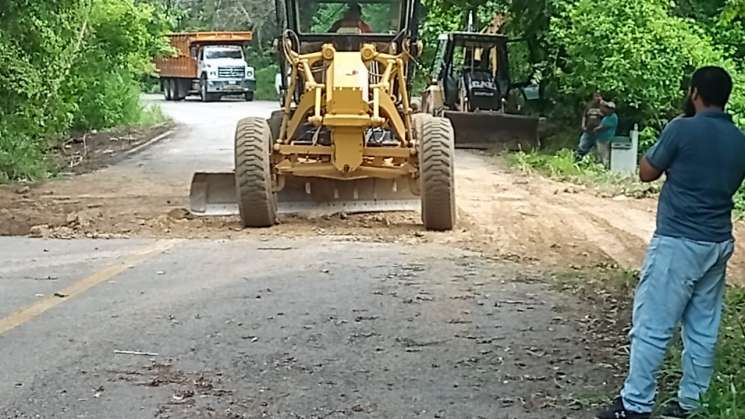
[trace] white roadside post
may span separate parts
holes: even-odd
[[[631,176],[635,174],[638,166],[638,157],[639,133],[638,124],[635,124],[633,129],[630,133],[629,137],[617,137],[611,145],[611,155],[610,168],[612,172],[624,175]],[[624,139],[627,141],[619,141]]]

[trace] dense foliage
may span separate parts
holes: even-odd
[[[438,17],[428,23],[426,34],[436,33],[441,29],[450,30],[463,22],[463,10],[479,6],[479,14],[483,19],[496,12],[505,12],[510,20],[505,29],[509,36],[526,38],[530,47],[529,55],[519,55],[520,60],[527,58],[534,71],[534,78],[540,81],[546,91],[544,112],[555,121],[565,120],[573,126],[584,102],[596,88],[619,104],[620,114],[628,127],[632,121],[656,131],[672,116],[677,113],[686,88],[687,78],[696,67],[705,64],[719,64],[729,69],[738,81],[738,88],[729,110],[737,114],[740,123],[745,125],[745,96],[743,70],[739,64],[745,56],[744,33],[745,2],[741,0],[645,0],[635,1],[609,0],[601,4],[588,0],[511,1],[424,0],[430,11]]]
[[[132,0],[6,0],[0,13],[0,128],[0,180],[44,177],[48,167],[45,162],[45,153],[55,139],[74,129],[84,130],[105,128],[123,124],[137,123],[143,114],[137,81],[140,75],[151,70],[151,55],[165,47],[161,35],[168,27],[154,6]]]

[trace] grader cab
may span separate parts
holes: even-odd
[[[455,224],[454,165],[454,136],[451,124],[447,119],[413,113],[410,98],[413,62],[422,47],[417,38],[419,0],[362,0],[351,2],[336,0],[277,0],[278,17],[285,29],[278,45],[283,84],[282,108],[268,120],[254,117],[245,118],[238,123],[235,139],[235,173],[196,173],[192,185],[192,211],[197,214],[224,213],[237,205],[243,227],[269,227],[276,223],[278,214],[289,213],[369,212],[410,210],[420,204],[425,228],[432,230],[451,230]]]

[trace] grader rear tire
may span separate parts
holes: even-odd
[[[433,231],[448,231],[454,228],[456,221],[454,162],[454,132],[450,121],[444,118],[434,117],[429,117],[421,119],[420,153],[419,151],[420,169],[422,219],[426,229]]]
[[[277,209],[276,196],[273,191],[271,165],[271,134],[266,119],[251,117],[240,120],[237,126],[235,138],[235,171],[237,194],[241,224],[245,228],[261,228],[274,226],[277,220]]]

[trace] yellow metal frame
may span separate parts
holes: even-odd
[[[274,173],[279,176],[317,177],[341,180],[372,178],[392,179],[402,177],[415,178],[418,174],[417,154],[411,119],[412,110],[406,85],[406,69],[410,56],[405,53],[396,55],[378,52],[373,44],[364,44],[359,52],[337,52],[332,44],[324,44],[319,52],[300,54],[286,46],[285,51],[291,70],[290,81],[284,102],[284,114],[279,134],[273,148]],[[306,122],[317,128],[326,127],[331,131],[332,145],[295,145],[293,140]],[[365,147],[363,134],[367,128],[388,128],[400,140],[396,147]],[[375,67],[382,69],[376,83],[370,84],[368,70]],[[304,90],[293,108],[294,94],[301,80]],[[323,81],[317,80],[314,69],[322,71]],[[401,111],[397,107],[396,102],[401,102]]]

